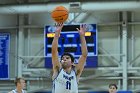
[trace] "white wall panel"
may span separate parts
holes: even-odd
[[[4,15],[0,15],[0,27],[4,27],[2,26],[6,27],[9,26],[7,27],[11,26],[9,27],[13,26],[13,27],[17,26],[17,15],[6,15],[2,14]]]

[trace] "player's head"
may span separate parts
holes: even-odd
[[[61,59],[62,68],[66,69],[67,68],[72,66],[74,62],[74,58],[72,54],[65,52],[66,53],[62,54]]]
[[[26,83],[24,78],[20,77],[16,77],[15,82],[16,87],[20,87],[18,88],[24,89],[26,87]]]
[[[116,84],[110,84],[109,87],[109,93],[117,93],[117,90],[118,88]]]

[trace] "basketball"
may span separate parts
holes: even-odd
[[[62,23],[66,21],[68,17],[69,12],[68,11],[64,6],[59,6],[55,8],[51,13],[51,15],[52,19],[58,23]]]

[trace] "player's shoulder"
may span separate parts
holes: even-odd
[[[14,93],[13,90],[9,92],[7,93]],[[26,92],[28,91],[24,90],[23,89],[24,93],[28,93]]]
[[[13,93],[13,91],[9,91],[11,92],[7,92],[9,93]]]
[[[26,89],[25,91],[24,89],[24,93],[27,93]]]

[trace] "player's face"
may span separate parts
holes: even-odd
[[[109,93],[117,93],[117,90],[115,86],[110,86],[109,89]]]
[[[21,79],[19,83],[20,83],[20,87],[23,89],[25,89],[26,85],[25,80]]]
[[[71,57],[67,55],[64,55],[61,60],[63,70],[64,69],[71,67],[72,64]]]

